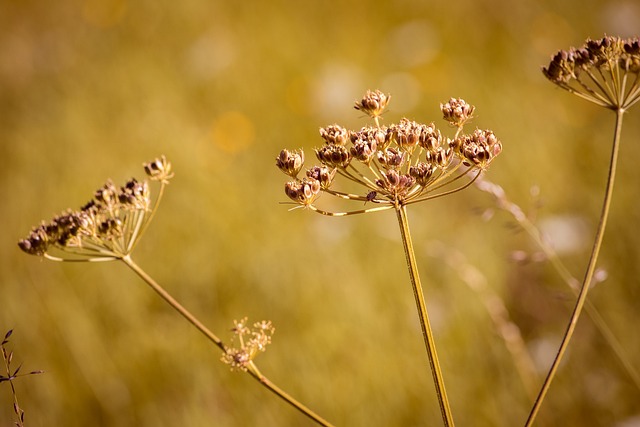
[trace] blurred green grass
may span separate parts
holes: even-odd
[[[560,91],[544,80],[540,68],[554,52],[605,33],[630,37],[640,26],[640,8],[633,2],[470,1],[450,2],[265,2],[85,0],[50,3],[39,1],[0,1],[0,219],[0,332],[15,329],[11,345],[24,370],[44,369],[47,373],[15,383],[30,426],[246,426],[308,425],[307,420],[254,383],[218,362],[219,354],[121,264],[71,265],[42,262],[19,252],[16,243],[34,225],[69,207],[79,207],[109,176],[118,182],[141,174],[141,163],[165,153],[177,172],[159,212],[134,259],[223,338],[234,318],[271,319],[277,327],[273,346],[257,360],[262,372],[336,425],[438,425],[439,417],[393,213],[330,219],[282,206],[284,177],[272,164],[281,147],[310,149],[319,144],[317,128],[334,122],[357,128],[366,123],[351,106],[365,90],[378,88],[393,95],[387,122],[408,118],[443,125],[437,105],[454,95],[477,105],[475,126],[494,129],[505,147],[487,175],[523,207],[530,205],[530,187],[539,186],[543,202],[539,219],[576,218],[586,224],[585,241],[591,240],[601,201],[614,116]],[[454,415],[460,425],[514,426],[524,421],[530,404],[507,351],[478,297],[443,260],[431,256],[434,243],[462,252],[504,301],[533,353],[547,361],[547,346],[560,340],[573,298],[546,263],[516,265],[508,259],[512,250],[536,250],[504,212],[485,223],[477,212],[492,206],[489,196],[471,188],[460,194],[415,207],[408,212]],[[635,328],[640,307],[639,237],[634,228],[640,217],[637,167],[640,112],[631,110],[625,125],[619,178],[600,264],[610,276],[590,296],[637,366],[640,344]],[[640,395],[588,318],[583,317],[569,355],[543,407],[540,425],[621,425],[639,415]],[[562,255],[571,271],[580,278],[588,256],[588,242]],[[13,415],[8,387],[0,387],[0,424],[9,425]]]

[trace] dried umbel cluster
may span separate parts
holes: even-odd
[[[451,139],[444,136],[433,123],[423,124],[404,118],[399,123],[381,127],[378,120],[391,97],[378,91],[368,91],[361,101],[355,102],[355,108],[368,114],[375,121],[375,125],[364,127],[356,131],[346,129],[336,124],[319,129],[324,145],[314,151],[320,164],[307,169],[304,177],[298,177],[304,165],[304,154],[302,150],[292,151],[282,150],[276,160],[277,167],[293,179],[285,184],[285,193],[295,203],[326,215],[343,215],[369,212],[393,208],[430,199],[461,190],[469,185],[492,161],[501,151],[502,145],[492,131],[477,129],[469,134],[462,134],[463,127],[473,117],[474,107],[460,99],[452,99],[440,106],[444,119],[457,128],[455,136]],[[328,212],[317,208],[314,204],[322,192],[345,199],[381,205],[373,208],[341,213]],[[364,188],[361,194],[351,194],[333,189],[334,180],[339,176]],[[471,179],[466,181],[459,180],[469,174]],[[453,183],[461,183],[458,187],[452,188]]]
[[[250,364],[259,353],[266,351],[266,346],[271,343],[271,337],[275,331],[275,329],[270,321],[263,321],[254,323],[251,328],[248,325],[248,318],[245,317],[239,321],[234,320],[234,326],[232,330],[239,343],[239,347],[228,347],[220,360],[230,366],[232,370],[236,370],[247,371]]]
[[[18,244],[25,253],[59,261],[69,260],[78,261],[104,261],[122,258],[130,253],[146,228],[155,211],[160,198],[153,204],[147,180],[142,182],[133,178],[120,187],[116,187],[110,180],[95,192],[93,199],[78,210],[69,210],[34,228],[26,239],[21,240]],[[173,176],[170,163],[163,156],[143,165],[149,180],[159,181],[163,188]],[[60,256],[55,256],[50,252],[56,249]]]
[[[605,36],[599,40],[588,39],[583,46],[557,52],[548,66],[543,67],[543,74],[552,82],[566,90],[601,106],[613,109],[627,109],[637,102],[640,98],[639,76],[640,72],[640,42],[637,37],[625,40],[610,36]]]

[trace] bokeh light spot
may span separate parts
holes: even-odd
[[[255,136],[255,128],[253,122],[245,115],[237,111],[229,111],[222,114],[216,118],[212,126],[210,135],[212,140],[217,147],[228,153],[235,153],[240,152],[246,149],[254,142]]]

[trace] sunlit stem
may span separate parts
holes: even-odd
[[[428,195],[426,196],[413,199],[405,203],[407,205],[434,199],[437,198],[456,193],[465,189],[474,183],[478,178],[482,172],[480,168],[474,177],[470,181],[459,187],[441,193]],[[465,175],[469,172],[465,172],[465,174],[460,175],[460,177]]]
[[[159,183],[161,184],[159,192],[148,218],[145,219],[141,225],[136,227],[134,231],[134,234],[131,238],[127,253],[131,253],[142,236],[147,229],[153,218],[162,199],[164,192],[164,190],[169,181],[164,181],[164,180]]]
[[[391,209],[395,206],[389,205],[372,208],[352,211],[342,212],[331,212],[320,209],[312,205],[306,206],[313,211],[322,215],[329,216],[338,217],[355,215],[368,213],[382,211]]]
[[[283,390],[269,380],[268,378],[261,374],[254,362],[253,361],[249,363],[247,372],[255,379],[272,392],[293,406],[313,421],[322,426],[329,427],[333,427],[333,425],[296,400]]]
[[[580,283],[568,270],[559,257],[555,250],[541,235],[539,230],[527,216],[514,214],[512,209],[505,207],[505,209],[513,215],[516,220],[542,250],[558,273],[567,285],[578,295]],[[640,375],[625,352],[621,344],[609,327],[596,308],[587,300],[585,304],[585,310],[607,342],[639,390],[640,388]],[[510,206],[516,206],[512,202],[505,198],[499,200],[499,201]]]
[[[209,340],[224,352],[228,349],[221,340],[185,308],[179,303],[141,268],[127,255],[120,259],[151,287],[157,294],[194,326]],[[261,384],[318,424],[327,427],[332,427],[332,425],[278,387],[264,376],[260,372],[252,360],[247,368],[248,373]]]
[[[224,351],[226,351],[226,347],[219,338],[204,325],[189,311],[179,303],[152,278],[133,261],[128,254],[120,259],[137,274],[141,278],[163,299],[173,308],[179,313],[190,323],[203,334],[214,344]]]
[[[606,226],[612,197],[616,171],[623,117],[625,110],[620,107],[616,112],[616,122],[606,188],[599,223],[597,229],[591,254],[577,300],[567,328],[564,336],[555,358],[528,417],[525,427],[532,426],[564,355],[575,330],[579,318],[585,304],[589,288],[592,281]]]
[[[437,354],[434,336],[431,328],[426,305],[418,272],[417,265],[409,228],[406,206],[402,205],[397,205],[396,211],[409,273],[417,308],[420,323],[427,352],[431,371],[433,378],[440,409],[444,426],[454,426],[454,423]]]

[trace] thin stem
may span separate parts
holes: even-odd
[[[333,427],[333,425],[315,413],[292,397],[287,393],[269,380],[268,378],[261,374],[253,362],[251,362],[247,372],[255,379],[272,392],[293,406],[313,421],[322,426],[329,427]]]
[[[441,412],[443,422],[446,427],[453,427],[454,423],[446,391],[442,373],[438,359],[434,337],[431,328],[422,288],[420,281],[416,260],[410,233],[406,209],[405,205],[397,205],[396,211],[409,273],[415,299],[424,340],[429,360],[430,367],[434,382]]]
[[[525,427],[532,426],[543,401],[546,395],[575,330],[578,320],[586,301],[587,295],[594,273],[606,226],[614,185],[622,126],[624,109],[620,107],[616,112],[616,123],[606,188],[601,214],[590,258],[576,303],[566,331],[553,363],[544,382],[527,420]]]
[[[487,180],[477,181],[477,187],[482,191],[488,192],[495,198],[497,206],[512,216],[523,230],[527,232],[532,239],[540,248],[556,271],[577,297],[580,289],[580,282],[569,271],[563,263],[554,249],[542,235],[540,231],[529,216],[524,213],[522,209],[508,198],[501,187]],[[599,331],[605,339],[638,389],[640,389],[640,374],[633,365],[620,342],[616,337],[596,308],[588,299],[585,304],[585,310]]]
[[[226,352],[226,347],[221,340],[185,308],[179,303],[166,291],[131,259],[132,258],[128,255],[120,259],[149,285],[152,289],[187,320],[208,338],[208,339],[222,350]]]
[[[130,256],[126,255],[120,259],[140,277],[158,294],[168,303],[212,342],[224,352],[228,349],[221,340],[185,308],[179,303],[132,260]],[[320,425],[327,427],[333,427],[332,425],[319,416],[278,387],[260,373],[256,365],[251,361],[249,364],[247,372],[264,386],[284,400],[289,404]]]

